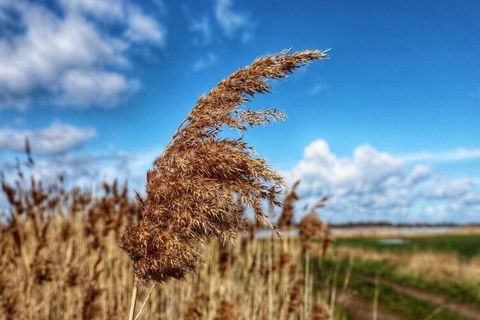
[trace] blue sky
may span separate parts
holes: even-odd
[[[259,56],[290,48],[294,50],[331,48],[329,60],[316,62],[286,79],[272,83],[273,93],[254,99],[252,107],[278,107],[288,114],[287,122],[249,131],[245,137],[274,167],[283,172],[290,181],[300,178],[304,201],[312,201],[322,194],[334,195],[326,215],[333,221],[376,219],[399,221],[478,221],[480,212],[480,25],[480,3],[469,1],[302,1],[297,2],[220,0],[202,1],[168,1],[86,0],[24,1],[0,0],[0,168],[8,174],[11,160],[18,155],[25,136],[30,136],[39,163],[36,174],[48,179],[56,171],[66,171],[73,183],[90,184],[99,179],[117,176],[127,179],[137,188],[142,188],[145,170],[170,138],[172,133],[197,100],[221,79]]]

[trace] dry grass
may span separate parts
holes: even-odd
[[[14,185],[3,182],[4,192],[8,192],[11,209],[9,220],[0,226],[0,319],[124,319],[130,297],[132,266],[128,258],[118,245],[123,223],[134,222],[138,214],[136,202],[129,199],[127,186],[103,183],[103,193],[94,198],[90,192],[77,189],[65,189],[60,178],[52,186],[46,187],[25,178],[22,174]],[[271,237],[262,239],[255,239],[245,232],[240,239],[241,245],[226,245],[214,240],[207,242],[204,256],[205,264],[200,265],[198,272],[187,275],[183,281],[170,280],[154,288],[141,316],[146,319],[244,319],[322,319],[328,311],[319,308],[322,297],[313,288],[313,277],[305,266],[299,243],[296,239]],[[143,302],[151,287],[140,287],[139,306]]]
[[[132,268],[128,258],[117,245],[117,234],[113,229],[102,235],[105,221],[100,220],[95,223],[99,234],[95,236],[85,231],[88,221],[80,217],[74,219],[59,217],[51,220],[45,234],[40,238],[36,238],[32,221],[21,222],[17,225],[21,240],[18,247],[13,244],[14,236],[10,231],[2,230],[2,256],[0,262],[2,270],[0,279],[1,305],[0,319],[124,319],[130,298]],[[187,276],[184,281],[169,281],[155,288],[142,313],[143,319],[235,319],[308,319],[319,313],[318,307],[313,310],[312,283],[311,276],[305,278],[300,248],[297,242],[288,239],[250,240],[243,246],[229,246],[222,248],[221,244],[215,241],[207,244],[204,257],[207,262],[201,266],[198,272]],[[138,302],[142,302],[149,288],[141,288]],[[61,241],[65,226],[69,225],[67,237]],[[305,301],[305,292],[310,293]],[[38,252],[38,246],[44,247]]]

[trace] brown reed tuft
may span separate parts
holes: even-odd
[[[203,310],[208,301],[207,297],[204,295],[197,295],[189,302],[186,311],[183,316],[183,320],[200,320],[204,318],[204,312]]]
[[[17,290],[18,284],[13,281],[6,273],[12,273],[11,268],[7,269],[9,267],[4,261],[0,261],[0,267],[2,271],[0,274],[0,306],[2,313],[5,317],[5,319],[12,320],[21,318],[19,308],[20,310],[19,300],[17,294]]]
[[[330,226],[326,224],[324,227],[324,232],[322,242],[322,258],[325,258],[326,255],[334,240],[334,238],[331,231]]]
[[[282,229],[288,228],[293,226],[294,209],[294,205],[300,198],[296,191],[297,188],[300,183],[300,179],[294,183],[289,191],[285,197],[284,201],[282,205],[282,211],[281,215],[277,224],[277,228]]]
[[[268,166],[265,160],[253,156],[254,149],[247,145],[243,139],[229,139],[218,136],[224,126],[244,131],[249,127],[266,124],[278,119],[284,119],[285,115],[275,109],[252,111],[241,107],[258,93],[269,92],[270,87],[266,80],[284,77],[312,60],[326,58],[326,52],[306,51],[289,54],[286,50],[276,54],[259,58],[246,68],[237,71],[221,82],[206,95],[199,99],[191,112],[181,124],[163,153],[154,163],[154,168],[147,172],[146,198],[139,197],[141,216],[138,224],[127,227],[119,243],[132,260],[136,276],[141,280],[163,282],[171,278],[181,279],[190,271],[196,270],[201,260],[200,246],[213,236],[224,242],[232,240],[247,226],[246,218],[233,209],[238,201],[253,208],[257,220],[269,224],[262,210],[262,201],[267,200],[279,206],[276,197],[282,188],[282,178]]]
[[[99,255],[93,267],[93,272],[88,282],[83,298],[82,317],[84,320],[91,319],[96,319],[100,317],[101,309],[99,299],[101,295],[104,290],[100,288],[99,289],[98,280],[102,271],[100,264],[101,262],[101,255]]]
[[[294,262],[293,258],[291,254],[286,252],[281,252],[277,262],[276,265],[277,270],[283,270],[287,268],[288,266]]]
[[[287,311],[289,315],[298,315],[300,312],[300,308],[302,304],[302,299],[301,288],[304,282],[304,280],[303,279],[299,279],[295,281],[289,294],[289,298],[288,307]]]
[[[227,244],[220,243],[219,245],[218,258],[218,272],[219,270],[221,276],[224,277],[228,269],[233,265],[235,261],[235,257],[229,245]]]
[[[326,226],[321,220],[317,214],[316,209],[324,208],[329,197],[323,197],[311,208],[310,213],[305,216],[301,221],[299,227],[299,236],[302,246],[302,254],[304,255],[310,252],[312,248],[312,241],[322,239],[323,231]]]
[[[217,310],[214,320],[235,320],[239,318],[238,313],[237,306],[229,301],[225,299],[222,299],[219,307]]]
[[[331,313],[331,312],[326,304],[323,300],[319,300],[313,307],[312,313],[311,316],[311,320],[329,320],[333,319]]]

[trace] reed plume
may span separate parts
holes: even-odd
[[[334,238],[331,230],[329,225],[327,223],[324,227],[324,233],[322,241],[322,258],[325,258],[326,255],[334,240]]]
[[[297,188],[300,183],[300,179],[294,183],[289,191],[285,197],[282,207],[282,211],[281,215],[277,224],[277,228],[282,229],[288,228],[293,226],[294,209],[294,205],[300,198],[296,191]]]
[[[135,273],[138,280],[163,282],[171,278],[182,279],[188,272],[196,270],[201,260],[200,246],[213,236],[224,242],[232,240],[247,226],[247,219],[235,209],[238,201],[252,208],[257,220],[270,225],[262,209],[262,201],[266,200],[278,206],[276,198],[282,188],[282,177],[270,168],[264,159],[253,156],[254,150],[242,139],[221,138],[219,134],[224,127],[245,131],[248,127],[265,124],[286,118],[284,114],[275,109],[253,111],[241,107],[258,93],[270,92],[270,87],[266,80],[284,77],[312,60],[326,58],[326,52],[306,51],[289,54],[287,50],[276,54],[259,58],[246,68],[237,71],[221,82],[206,95],[199,99],[191,112],[181,124],[163,153],[154,163],[154,168],[147,172],[146,198],[137,197],[140,204],[140,218],[138,223],[127,227],[120,241],[120,246],[127,252],[133,263]]]
[[[203,307],[208,304],[208,301],[206,296],[202,295],[197,295],[189,302],[185,313],[183,316],[183,320],[200,320],[204,318],[204,314]]]
[[[307,254],[312,248],[312,241],[316,240],[320,240],[324,234],[324,229],[327,226],[322,222],[317,213],[316,210],[325,207],[328,199],[328,197],[323,197],[312,207],[310,211],[301,221],[299,227],[299,237],[301,242],[303,255]]]
[[[323,300],[319,300],[313,307],[312,313],[311,316],[311,320],[332,320],[333,318],[331,312],[326,304]]]
[[[217,310],[214,320],[236,320],[239,318],[238,315],[238,311],[235,304],[225,299],[222,299],[219,307]]]
[[[292,288],[289,294],[289,298],[288,307],[287,311],[289,316],[296,316],[299,314],[301,305],[302,305],[301,294],[301,288],[305,280],[301,279],[297,279],[294,283]]]

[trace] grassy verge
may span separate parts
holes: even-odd
[[[476,255],[480,254],[480,235],[440,235],[438,236],[410,237],[404,237],[405,241],[404,243],[396,244],[386,244],[379,241],[381,239],[367,238],[342,238],[336,239],[335,244],[337,246],[342,246],[359,247],[365,249],[372,249],[378,251],[388,250],[394,252],[434,251],[439,252],[453,252],[458,253],[461,258],[465,259],[469,259]]]
[[[425,291],[442,295],[460,303],[464,303],[480,305],[479,288],[473,284],[449,283],[435,282],[419,277],[400,275],[394,273],[395,266],[387,262],[371,261],[354,261],[352,267],[352,272],[374,277],[377,275],[386,280],[421,289]],[[343,270],[347,269],[349,262],[346,260],[339,260],[338,263],[340,263]]]

